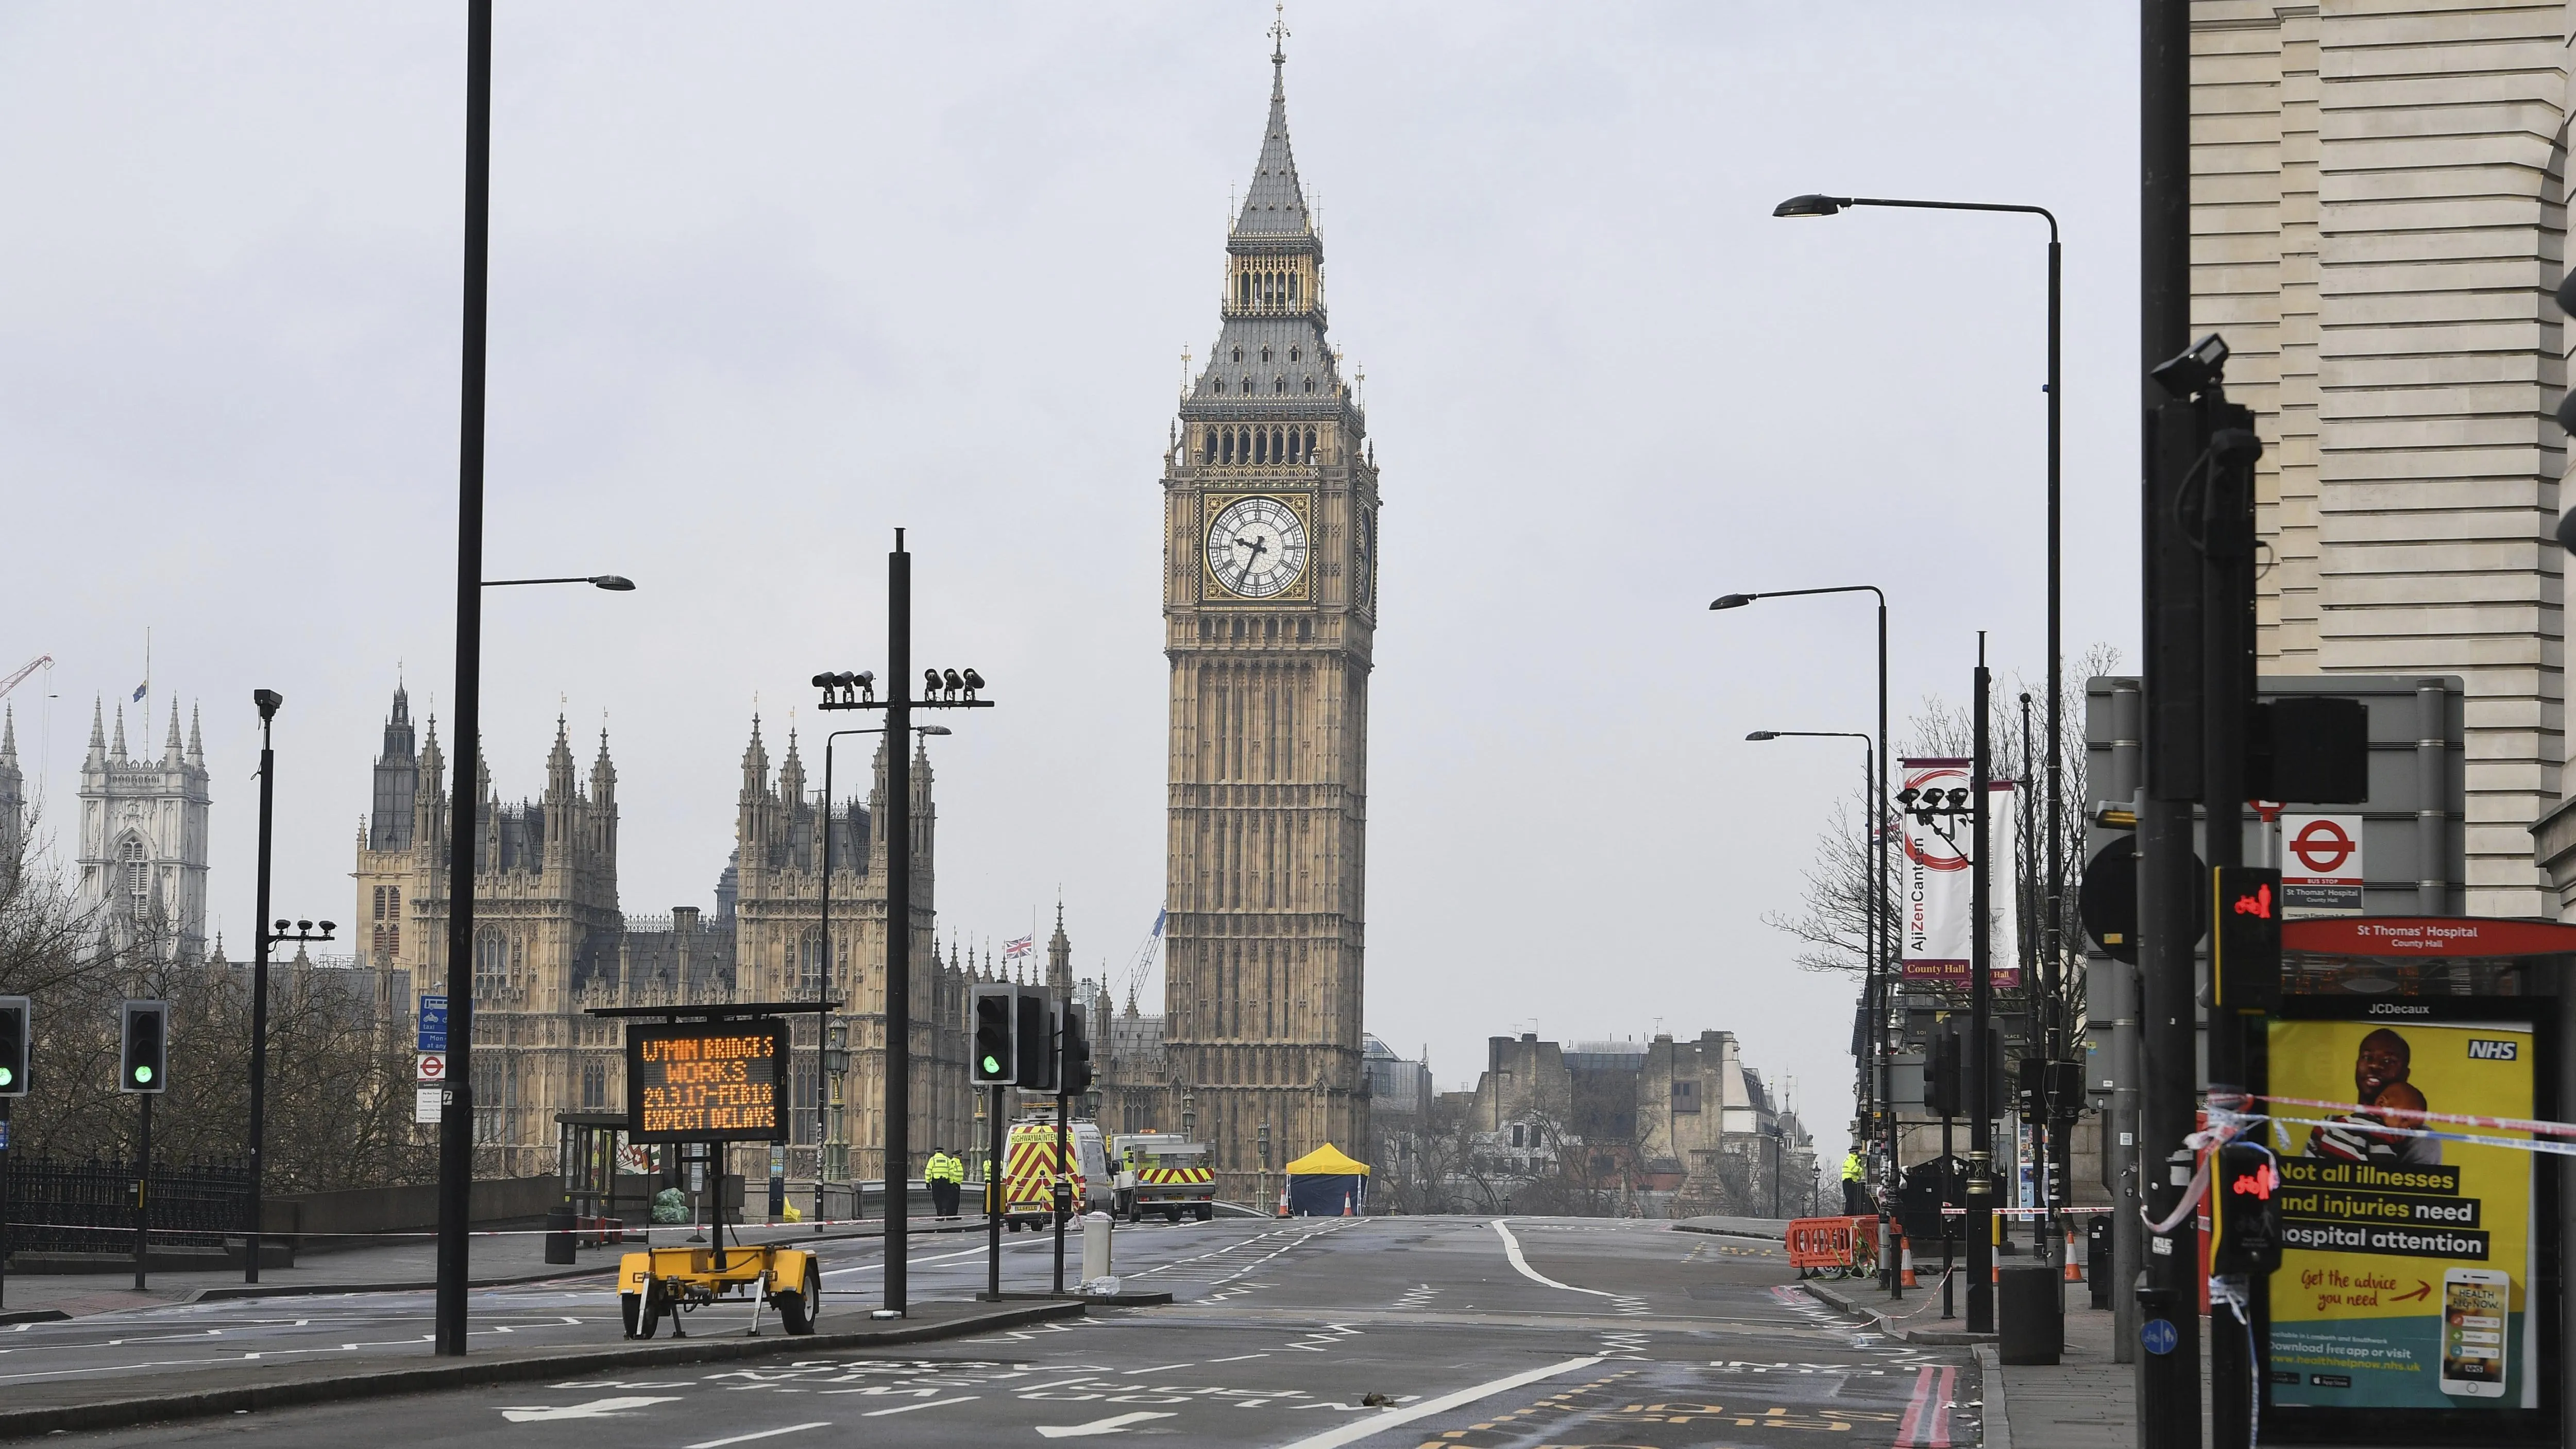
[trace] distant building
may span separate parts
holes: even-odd
[[[14,872],[25,846],[26,808],[23,777],[18,756],[14,728],[14,712],[0,705],[0,871]]]
[[[1534,1189],[1547,1188],[1550,1210],[1615,1212],[1651,1215],[1738,1211],[1769,1201],[1767,1185],[1775,1173],[1789,1186],[1812,1178],[1813,1145],[1794,1116],[1783,1114],[1765,1084],[1743,1064],[1732,1032],[1706,1031],[1688,1041],[1660,1034],[1648,1040],[1577,1042],[1571,1048],[1528,1034],[1489,1038],[1489,1062],[1466,1106],[1461,1172],[1508,1205]]]
[[[93,729],[79,778],[80,836],[78,899],[118,947],[146,944],[162,961],[199,960],[205,956],[210,792],[201,739],[194,712],[183,747],[177,701],[173,699],[165,748],[157,759],[128,758],[122,705],[117,710],[112,744],[105,731],[100,707],[94,702]]]
[[[849,1066],[839,1085],[850,1176],[881,1177],[886,929],[882,841],[872,836],[886,782],[881,756],[868,802],[823,802],[809,786],[793,733],[775,775],[756,719],[742,762],[735,837],[712,916],[693,906],[631,917],[619,908],[617,779],[604,733],[586,779],[578,772],[562,721],[547,763],[546,788],[538,798],[504,805],[478,760],[472,1083],[478,1137],[509,1175],[553,1170],[559,1111],[616,1109],[624,1103],[622,1031],[585,1013],[592,1007],[833,999],[843,1005],[828,1021],[848,1033]],[[356,922],[351,939],[407,1015],[411,993],[444,989],[451,805],[434,721],[417,746],[405,691],[396,690],[371,781],[375,806],[356,839]],[[962,1146],[972,1135],[974,1102],[965,1080],[965,968],[939,961],[932,941],[935,822],[927,755],[913,761],[914,900],[911,904],[911,1139],[916,1171],[933,1148]],[[792,1015],[790,1175],[811,1177],[822,1135],[816,1016]],[[821,900],[823,829],[832,838],[832,957],[825,972]]]

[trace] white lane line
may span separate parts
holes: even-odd
[[[1600,1356],[1584,1356],[1481,1384],[1398,1411],[1349,1422],[1311,1437],[1294,1442],[1283,1449],[1333,1449],[1371,1437],[1387,1429],[1454,1409],[1502,1392],[1604,1362]]]
[[[940,1407],[972,1401],[980,1396],[969,1395],[954,1398],[916,1403],[868,1412],[861,1415],[863,1417],[882,1417],[922,1409]]]
[[[701,1442],[687,1446],[686,1449],[720,1449],[725,1446],[769,1438],[816,1428],[829,1426],[829,1421],[810,1422]]]
[[[1537,1272],[1528,1262],[1517,1239],[1506,1225],[1506,1220],[1498,1218],[1489,1224],[1500,1236],[1510,1262],[1522,1275],[1540,1284],[1562,1290],[1616,1299],[1624,1298],[1628,1296],[1561,1283]]]
[[[981,1256],[987,1251],[984,1247],[949,1254],[930,1257],[907,1257],[907,1265],[918,1265],[951,1261],[959,1258]],[[831,1276],[837,1274],[881,1270],[884,1264],[880,1262],[826,1270],[822,1276]]]
[[[1123,1432],[1129,1426],[1153,1420],[1175,1416],[1172,1412],[1138,1411],[1104,1418],[1080,1425],[1060,1426],[1035,1426],[1037,1434],[1049,1438],[1076,1437],[1090,1437]]]

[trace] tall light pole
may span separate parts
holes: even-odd
[[[2051,981],[2062,975],[2064,867],[2062,794],[2061,497],[2061,247],[2057,220],[2048,209],[2034,205],[1832,196],[1806,193],[1778,204],[1774,217],[1818,217],[1834,215],[1849,207],[1879,207],[2035,215],[2047,223],[2046,464],[2046,642],[2047,658],[2046,847],[2048,854],[2045,917],[2040,945]],[[2051,1001],[2041,1015],[2047,1019],[2046,1055],[2053,1060],[2066,1053],[2064,1013]]]
[[[297,923],[298,935],[287,936],[288,921],[269,922],[273,828],[273,751],[270,724],[284,700],[279,692],[262,688],[254,690],[254,703],[260,715],[262,738],[259,773],[260,787],[253,965],[248,1151],[249,1161],[244,1280],[247,1285],[259,1283],[264,1199],[265,1085],[267,1058],[268,972],[273,945],[281,941],[332,941],[334,922],[322,921],[317,935],[310,920]]]
[[[833,989],[833,952],[830,919],[831,879],[834,866],[831,815],[833,804],[834,743],[844,736],[885,733],[884,726],[830,732],[825,739],[825,769],[820,823],[823,843],[820,897],[821,931],[817,1000]],[[825,708],[849,707],[832,702],[842,695],[853,695],[863,687],[872,696],[875,676],[871,673],[817,674],[812,685],[825,691]],[[818,1103],[816,1175],[814,1192],[816,1231],[822,1231],[825,1166],[829,1141],[824,1130],[826,1107]],[[840,1070],[830,1066],[832,1048],[828,1039],[832,1031],[845,1031],[818,1017],[818,1048],[825,1075],[837,1079]],[[922,725],[914,731],[922,736],[947,735],[952,732],[944,726]]]
[[[473,1134],[471,1077],[474,820],[479,732],[479,669],[483,515],[493,0],[468,0],[468,62],[466,107],[465,216],[454,720],[460,755],[450,826],[448,974],[450,1071],[443,1089],[440,1131],[439,1224],[436,1257],[435,1353],[444,1357],[466,1353]]]
[[[1747,742],[1765,742],[1782,738],[1845,738],[1861,740],[1864,748],[1863,788],[1865,797],[1877,795],[1877,753],[1868,734],[1857,732],[1833,731],[1789,731],[1757,730],[1747,734]],[[1865,917],[1872,950],[1865,955],[1865,961],[1874,962],[1878,956],[1874,946],[1882,940],[1880,919],[1885,910],[1882,876],[1884,865],[1882,853],[1871,875],[1871,892]],[[1874,1058],[1868,1071],[1872,1079],[1873,1102],[1882,1105],[1888,1118],[1893,1119],[1893,1104],[1883,1104],[1877,1090],[1878,1062]],[[1886,1013],[1874,1000],[1869,1008],[1873,1025],[1873,1043],[1877,1040],[1879,1025]],[[1874,805],[1865,827],[1883,825],[1883,811]],[[1897,1290],[1901,1297],[1902,1271],[1897,1276]],[[1891,1137],[1891,1189],[1893,1185],[1893,1160]],[[1872,844],[1865,834],[1864,850]],[[1775,1182],[1775,1218],[1777,1195]]]
[[[1885,1026],[1896,1002],[1898,970],[1894,964],[1887,901],[1889,878],[1888,845],[1888,707],[1887,600],[1883,590],[1871,584],[1722,595],[1709,606],[1712,611],[1742,608],[1762,599],[1867,592],[1876,597],[1876,663],[1877,673],[1875,779],[1869,822],[1875,834],[1875,880],[1872,893],[1873,913],[1880,919],[1865,957],[1865,1001],[1869,1015],[1869,1098],[1878,1115],[1890,1191],[1895,1187],[1899,1165],[1897,1119],[1879,1080],[1889,1051]],[[1891,1288],[1901,1288],[1901,1271],[1882,1269]]]
[[[883,1237],[885,1306],[873,1316],[898,1319],[908,1312],[908,1243],[910,948],[912,886],[910,717],[916,708],[991,708],[995,701],[978,698],[986,683],[975,669],[924,669],[921,698],[913,698],[911,675],[911,557],[899,527],[888,560],[888,617],[887,698],[877,699],[873,674],[818,675],[814,683],[826,693],[820,708],[884,710],[887,766],[886,887],[887,908],[883,1109],[886,1225]]]

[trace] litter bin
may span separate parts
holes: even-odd
[[[568,1265],[576,1262],[575,1215],[568,1205],[547,1212],[546,1221],[546,1234],[544,1246],[544,1262],[550,1265]]]
[[[1998,1351],[2001,1362],[2010,1365],[2056,1365],[2063,1350],[2063,1291],[2057,1272],[2043,1263],[2007,1265],[1998,1269]]]
[[[2111,1308],[2114,1271],[2113,1221],[2108,1213],[2091,1214],[2086,1231],[2086,1251],[2085,1274],[2093,1309]]]

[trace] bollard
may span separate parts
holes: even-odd
[[[1113,1218],[1106,1212],[1091,1212],[1082,1219],[1082,1282],[1089,1284],[1112,1276],[1112,1244]]]

